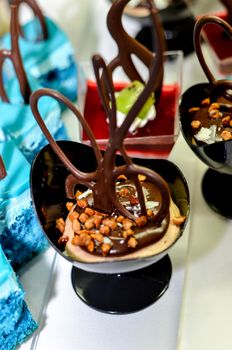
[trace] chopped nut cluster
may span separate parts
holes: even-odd
[[[72,240],[73,245],[85,247],[89,252],[93,252],[96,246],[96,245],[100,246],[103,257],[107,255],[111,249],[111,245],[109,237],[112,232],[120,229],[123,238],[127,240],[128,247],[135,248],[138,243],[133,235],[135,226],[141,227],[147,224],[147,216],[139,216],[135,222],[121,215],[108,216],[104,213],[101,213],[89,207],[86,200],[77,200],[77,210],[84,210],[80,213],[73,208],[73,203],[68,202],[66,206],[69,211],[71,211],[68,217],[72,223],[72,228],[74,232],[74,236]],[[67,237],[63,236],[65,225],[63,218],[59,218],[56,222],[56,227],[61,231],[62,235],[59,239],[58,243],[63,243],[67,242]],[[108,241],[105,240],[107,236]]]
[[[226,113],[220,110],[222,105],[220,103],[216,102],[211,103],[209,98],[206,98],[201,101],[201,107],[195,106],[197,107],[192,107],[188,110],[190,114],[195,114],[202,108],[207,108],[208,116],[209,120],[211,120],[213,125],[215,124],[217,127],[217,131],[219,138],[217,141],[221,139],[225,141],[230,140],[232,139],[232,115]],[[202,121],[196,119],[191,121],[191,126],[195,133],[203,127]]]
[[[83,199],[82,193],[78,191],[78,197],[76,197],[76,203],[70,202],[66,202],[66,207],[69,212],[68,217],[71,223],[74,235],[71,241],[72,245],[85,248],[88,252],[100,254],[104,257],[108,255],[113,246],[115,239],[124,244],[129,248],[134,249],[140,244],[135,234],[148,224],[152,222],[156,214],[156,209],[147,209],[147,215],[137,215],[136,219],[132,220],[119,214],[113,213],[111,215],[98,211],[91,207],[90,207],[87,199]],[[134,191],[134,187],[130,188],[131,184],[124,175],[120,175],[117,180],[120,184],[117,194],[119,198],[130,206],[133,206],[133,211],[138,205],[138,199]],[[56,222],[56,228],[60,231],[61,235],[58,241],[59,245],[65,245],[69,239],[65,234],[65,221],[60,217]],[[186,217],[179,217],[174,219],[173,223],[180,226],[184,221]],[[141,183],[147,180],[145,175],[138,175],[138,179]]]

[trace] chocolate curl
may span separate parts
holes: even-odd
[[[3,160],[0,154],[0,180],[1,180],[5,178],[7,174]]]
[[[232,89],[232,81],[224,79],[220,80],[216,80],[210,69],[207,64],[204,57],[201,46],[201,33],[205,25],[209,24],[213,24],[217,25],[222,28],[223,28],[232,40],[232,27],[227,22],[216,16],[202,16],[196,23],[194,29],[194,44],[196,53],[200,64],[212,87],[212,95],[217,96],[223,96],[230,101],[232,101],[232,94],[228,91]]]
[[[128,124],[126,124],[128,128],[125,133],[125,122],[119,127],[116,126],[116,110],[115,93],[112,80],[112,76],[109,69],[100,55],[95,55],[93,58],[93,65],[99,93],[102,101],[102,104],[109,119],[110,129],[110,136],[104,156],[102,173],[104,178],[104,182],[97,182],[94,188],[101,188],[101,191],[107,191],[114,206],[121,214],[133,220],[135,219],[134,215],[129,212],[118,200],[115,188],[115,183],[119,175],[124,175],[133,178],[138,193],[138,197],[141,208],[142,215],[146,215],[146,210],[145,201],[141,185],[137,178],[139,174],[145,175],[148,180],[159,188],[162,198],[160,209],[156,216],[156,222],[160,222],[167,216],[170,200],[170,194],[166,182],[156,173],[149,169],[135,165],[131,159],[127,155],[123,144],[123,140],[131,124],[137,116],[136,108],[134,108],[138,103],[141,109],[143,105],[152,91],[151,89],[153,85],[149,83],[154,79],[154,73],[157,68],[156,65],[160,63],[158,57],[159,56],[153,57],[151,73],[148,82],[140,96],[133,107],[131,108],[132,112]],[[120,151],[126,163],[126,165],[119,167],[115,167],[115,157],[118,150]],[[102,198],[94,195],[94,202],[100,209],[102,205]],[[105,189],[100,187],[105,185]],[[130,111],[126,119],[127,121]],[[112,123],[114,127],[110,124]]]
[[[232,1],[230,0],[220,0],[220,2],[224,5],[227,10],[228,18],[228,24],[229,22],[232,26]]]
[[[135,55],[149,68],[153,60],[153,53],[149,51],[146,47],[127,34],[122,25],[122,17],[124,9],[130,0],[115,0],[110,9],[107,18],[107,23],[109,31],[118,46],[118,55],[109,63],[109,67],[112,73],[120,65],[131,81],[138,80],[144,83],[143,79],[136,68],[131,56]],[[165,49],[165,43],[164,34],[160,20],[159,21],[158,11],[155,6],[154,1],[150,0],[146,0],[143,5],[148,8],[154,27],[155,41],[156,45],[158,42],[156,55],[163,57],[163,53]],[[162,85],[163,75],[163,65],[160,65],[156,78],[157,80],[153,91],[157,98]]]
[[[10,24],[11,44],[11,50],[4,49],[0,51],[0,72],[3,72],[3,66],[5,59],[9,59],[12,61],[19,84],[20,90],[25,103],[28,104],[31,93],[31,91],[24,68],[19,48],[18,39],[18,10],[17,6],[13,5],[11,7],[11,20]],[[0,96],[4,102],[10,102],[5,89],[3,78],[3,74],[0,74]]]
[[[112,79],[112,75],[110,72],[109,67],[107,67],[103,59],[100,55],[94,55],[92,59],[93,66],[99,94],[104,110],[109,121],[109,148],[114,147],[119,150],[125,161],[127,165],[132,165],[133,163],[126,153],[125,147],[123,146],[122,141],[118,145],[115,133],[117,129],[117,112],[116,107],[115,92]],[[146,215],[146,209],[144,197],[141,185],[137,175],[133,179],[137,190],[139,202],[140,203],[142,215]],[[104,173],[106,178],[106,182],[110,182],[115,161],[110,164],[108,163],[109,169],[107,166],[104,162]],[[113,201],[117,209],[121,211],[125,209],[121,206],[117,199],[115,200],[114,196],[113,191],[109,190],[110,196]],[[95,197],[95,203],[99,201],[99,199]],[[112,189],[115,188],[115,184],[113,184]],[[125,212],[128,215],[129,214]]]
[[[48,36],[48,32],[44,16],[41,10],[36,1],[32,0],[11,0],[9,4],[14,5],[18,7],[19,8],[22,3],[24,3],[28,5],[31,9],[33,12],[35,17],[37,17],[40,23],[42,33],[42,37],[38,37],[36,41],[47,40]],[[22,29],[19,23],[19,19],[18,21],[18,28],[19,32],[22,37],[25,37]]]
[[[167,185],[160,175],[151,170],[134,164],[128,161],[126,165],[119,167],[115,167],[115,156],[117,149],[114,143],[114,139],[107,145],[107,149],[105,153],[103,158],[95,139],[87,123],[73,104],[65,97],[58,92],[50,89],[41,89],[32,93],[30,100],[32,111],[41,129],[51,146],[53,150],[57,155],[61,161],[69,170],[71,174],[67,179],[66,184],[73,187],[77,184],[82,184],[92,189],[96,205],[96,208],[106,212],[112,213],[115,208],[124,215],[132,219],[136,218],[122,206],[117,197],[115,189],[115,182],[118,176],[122,174],[128,175],[130,178],[134,178],[140,174],[145,175],[149,181],[153,183],[159,188],[162,198],[160,209],[155,218],[156,222],[162,221],[167,216],[170,202],[170,197]],[[97,165],[97,171],[89,173],[84,173],[77,169],[69,160],[54,139],[48,130],[38,110],[38,105],[39,99],[43,96],[49,96],[54,98],[60,102],[65,104],[76,116],[85,130],[89,137],[96,157]],[[105,160],[107,150],[108,150],[108,155],[113,154],[109,162],[108,158],[108,165],[106,165]]]
[[[72,175],[67,179],[66,187],[68,192],[68,196],[70,197],[70,195],[73,191],[74,184],[76,184],[77,180],[91,189],[93,186],[93,182],[96,176],[96,172],[88,173],[84,173],[78,170],[70,161],[66,156],[50,133],[45,124],[41,116],[39,111],[38,106],[39,99],[45,96],[49,96],[53,98],[67,106],[74,114],[80,122],[85,131],[89,138],[96,157],[97,163],[100,167],[102,160],[102,156],[97,144],[94,136],[87,122],[82,116],[76,107],[64,96],[57,91],[50,89],[43,88],[33,92],[30,98],[30,105],[34,116],[41,129],[51,146],[53,150],[57,155],[63,164],[68,168]]]

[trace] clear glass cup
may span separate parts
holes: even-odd
[[[169,155],[179,135],[178,107],[182,84],[182,73],[183,55],[182,51],[170,51],[165,53],[164,75],[163,84],[161,95],[156,107],[156,118],[148,123],[142,128],[137,129],[137,133],[129,134],[123,141],[129,155],[133,157],[160,158],[167,158]],[[96,138],[100,148],[104,149],[108,140],[108,127],[107,118],[100,103],[92,67],[88,61],[80,63],[87,80],[86,90],[80,100],[84,101],[83,106],[80,102],[80,107]],[[127,85],[129,81],[125,76],[121,69],[117,69],[114,74],[113,79],[116,90],[119,90]],[[146,81],[147,70],[140,62],[135,60],[136,66]],[[82,132],[82,143],[90,144],[85,132]]]

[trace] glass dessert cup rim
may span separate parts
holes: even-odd
[[[173,56],[177,56],[179,60],[180,59],[183,59],[184,55],[182,50],[181,50],[175,49],[177,50],[168,50],[163,52],[163,55],[168,58],[170,58]],[[90,68],[91,66],[91,60],[86,60],[80,60],[79,62],[79,66],[83,69],[86,67]],[[114,73],[113,71],[113,76],[116,75],[116,78],[119,82],[120,80],[120,78],[117,78],[117,72],[116,74],[117,68]],[[135,57],[137,56],[132,55],[132,57],[134,56],[138,63],[139,62],[140,62],[139,58]],[[87,77],[87,80],[95,80],[93,75],[93,79],[92,77],[90,78]],[[165,66],[165,60],[164,62],[164,68]],[[166,62],[168,62],[167,60]],[[136,65],[136,62],[135,63]]]
[[[59,181],[62,176],[61,183],[64,183],[64,179],[69,173],[67,169],[61,163],[54,154],[49,145],[47,145],[39,152],[32,165],[31,172],[31,192],[34,206],[43,230],[50,243],[57,252],[67,260],[71,262],[73,266],[77,267],[89,272],[106,273],[110,274],[127,272],[137,270],[152,264],[161,259],[177,241],[182,235],[186,225],[189,212],[189,193],[187,183],[180,169],[173,163],[168,160],[160,159],[136,159],[137,164],[140,163],[140,164],[148,162],[156,163],[158,169],[161,163],[165,166],[173,170],[173,178],[181,180],[181,188],[175,188],[181,198],[180,202],[186,201],[185,202],[180,210],[185,211],[186,218],[185,222],[181,228],[179,233],[173,242],[165,249],[153,255],[146,257],[110,261],[110,256],[106,261],[100,262],[87,262],[75,260],[64,253],[58,246],[57,240],[52,239],[51,234],[52,230],[46,229],[51,223],[51,221],[46,223],[42,212],[43,212],[46,205],[42,197],[38,199],[38,192],[40,194],[45,183],[43,172],[45,168],[44,157],[45,154],[50,157],[50,176],[53,176],[52,169],[56,168],[56,170],[61,172],[59,179]],[[73,149],[78,149],[82,152],[90,152],[91,147],[80,143],[69,141],[59,141],[59,146],[63,148],[65,152],[68,149],[73,152]],[[62,200],[58,200],[58,205],[64,205],[67,200],[63,189],[59,189]],[[54,219],[53,220],[53,230],[55,230]],[[56,218],[60,217],[60,214],[56,216]],[[77,154],[74,158],[78,158]],[[60,208],[56,210],[62,210]]]

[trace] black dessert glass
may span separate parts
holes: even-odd
[[[232,28],[226,22],[215,16],[204,16],[197,21],[194,31],[194,40],[196,53],[200,63],[210,83],[203,83],[192,86],[183,94],[180,103],[179,110],[181,129],[183,135],[187,143],[194,153],[209,167],[204,176],[202,182],[202,192],[205,199],[211,208],[225,217],[232,218],[232,208],[230,199],[232,195],[232,188],[230,185],[232,178],[232,139],[225,141],[221,141],[209,144],[196,145],[193,141],[193,134],[191,124],[192,119],[189,110],[193,107],[201,106],[201,102],[208,97],[215,103],[219,97],[224,97],[230,107],[232,99],[231,90],[232,84],[230,80],[216,80],[210,70],[205,61],[201,48],[201,32],[205,25],[212,24],[220,27],[232,37]]]
[[[192,132],[189,115],[189,109],[194,106],[200,106],[202,99],[209,97],[211,86],[207,83],[201,83],[203,84],[198,84],[192,87],[185,92],[182,97],[179,110],[180,114],[181,131],[187,143],[192,150],[209,168],[204,175],[202,182],[202,192],[206,201],[213,210],[228,218],[232,218],[232,208],[230,199],[232,195],[231,180],[232,182],[232,140],[226,141],[221,141],[213,144],[197,145],[193,144],[192,139]]]
[[[168,160],[160,159],[133,159],[133,163],[150,168],[157,172],[168,182],[173,200],[179,208],[182,215],[186,216],[185,224],[180,228],[180,233],[170,247],[150,257],[130,260],[98,263],[84,263],[73,259],[65,254],[64,250],[58,243],[59,233],[56,228],[56,219],[60,217],[66,217],[68,213],[65,204],[67,200],[64,186],[65,180],[69,172],[53,151],[49,144],[39,152],[33,163],[31,171],[31,191],[35,209],[44,232],[51,245],[61,256],[72,264],[71,280],[75,291],[82,301],[97,310],[113,314],[122,314],[138,311],[154,303],[168,288],[172,272],[172,265],[167,252],[181,236],[186,225],[189,212],[189,193],[186,181],[178,167]],[[92,147],[71,141],[60,141],[58,144],[70,161],[82,171],[87,172],[93,171],[96,166],[96,159]],[[117,165],[123,164],[122,156],[117,156],[116,161]]]

